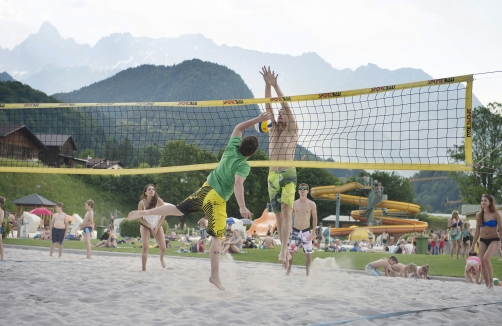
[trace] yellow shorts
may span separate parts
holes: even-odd
[[[290,168],[283,171],[270,171],[268,177],[268,189],[270,201],[274,212],[281,212],[281,205],[285,204],[292,208],[293,206],[295,196],[297,179],[296,170],[295,168]]]
[[[205,182],[202,187],[175,207],[185,215],[190,213],[203,211],[205,214],[208,221],[208,225],[206,229],[208,234],[214,237],[221,239],[225,238],[226,220],[227,216],[226,209],[226,201],[210,186],[208,182]]]

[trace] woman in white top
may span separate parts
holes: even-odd
[[[165,216],[155,215],[146,215],[139,219],[141,223],[140,230],[142,241],[142,270],[146,272],[146,266],[148,254],[150,235],[152,234],[156,240],[160,250],[160,259],[163,269],[166,265],[163,259],[166,251],[166,248],[164,232],[162,226]],[[154,185],[150,184],[144,188],[138,204],[138,210],[145,210],[164,205],[163,200],[158,197]]]

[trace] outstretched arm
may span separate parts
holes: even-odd
[[[241,176],[236,174],[235,177],[234,190],[234,194],[236,198],[237,202],[239,206],[240,213],[243,218],[247,218],[252,219],[252,214],[247,208],[245,203],[244,194],[244,178]]]
[[[288,102],[281,102],[282,110],[283,108],[288,118],[288,129],[295,132],[295,134],[298,130],[298,127],[293,113],[290,107]],[[269,79],[269,83],[274,89],[278,97],[284,97],[284,95],[277,82],[277,79],[278,75],[277,73],[276,75],[274,71],[271,72],[269,67],[268,72],[270,76]]]
[[[271,114],[267,112],[264,112],[257,117],[246,121],[242,122],[235,126],[234,130],[231,136],[237,136],[242,137],[242,132],[257,123],[260,122],[269,120],[271,118]]]
[[[262,75],[265,82],[265,98],[270,98],[272,97],[271,92],[271,86],[270,82],[272,75],[270,71],[270,67],[268,67],[268,71],[264,65],[261,72],[260,70],[260,74]],[[271,119],[273,124],[277,123],[276,122],[274,117],[272,108],[270,103],[265,103],[266,112],[270,113],[272,115]]]

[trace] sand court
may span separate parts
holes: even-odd
[[[165,257],[168,269],[162,269],[157,256],[150,254],[146,272],[141,272],[141,255],[93,254],[93,260],[84,259],[85,253],[64,252],[63,258],[49,257],[49,248],[31,250],[5,247],[7,261],[0,262],[0,302],[2,323],[17,325],[94,324],[111,322],[126,325],[222,325],[293,325],[332,324],[338,321],[354,320],[344,325],[409,325],[424,322],[432,325],[453,324],[461,325],[472,319],[477,324],[490,325],[499,324],[502,308],[502,286],[488,291],[484,286],[455,282],[373,277],[339,271],[333,258],[315,259],[312,264],[311,277],[305,277],[305,268],[293,266],[292,276],[287,277],[279,264],[236,262],[229,257],[222,257],[220,272],[222,282],[227,291],[221,292],[208,282],[210,264],[208,259]],[[441,311],[428,311],[370,320],[355,320],[360,317],[437,308],[446,309]],[[481,303],[495,304],[482,306],[472,306]]]

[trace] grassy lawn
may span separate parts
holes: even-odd
[[[407,255],[397,254],[396,256],[401,263],[407,264],[413,262],[418,265],[429,264],[431,267],[430,275],[442,276],[463,277],[463,272],[465,265],[465,260],[461,259],[451,259],[449,255],[436,256],[424,255]],[[334,257],[337,263],[341,268],[350,269],[363,270],[365,265],[382,257],[389,257],[389,254],[377,253],[362,253],[344,252],[340,253],[324,252],[315,251],[313,258],[321,258]],[[243,254],[237,255],[233,255],[233,260],[240,261],[278,263],[277,258],[279,253],[279,249],[271,250],[249,249],[245,248]],[[50,247],[51,242],[47,240],[21,239],[12,239],[3,239],[3,244],[11,244],[42,247]],[[130,253],[141,253],[140,242],[134,245],[128,244],[120,244],[118,249],[104,248],[93,248],[93,250],[100,251],[125,252]],[[178,247],[182,244],[172,241],[172,248],[167,248],[166,253],[167,256],[179,256],[201,258],[203,257],[208,258],[210,254],[186,253],[177,253]],[[494,277],[502,279],[502,261],[498,261],[498,256],[491,259],[494,271]],[[64,246],[65,248],[86,250],[84,241],[65,241]],[[304,266],[305,260],[303,252],[295,255],[294,265]],[[149,249],[149,254],[158,254],[160,249]],[[99,240],[91,240],[94,245]],[[184,246],[183,249],[188,250],[188,246]]]

